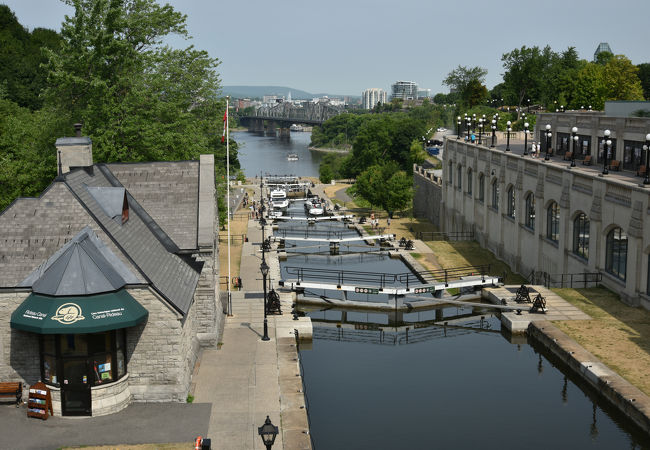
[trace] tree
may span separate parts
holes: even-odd
[[[513,94],[520,111],[524,100],[530,97],[535,98],[539,90],[542,78],[542,74],[547,65],[547,61],[550,55],[550,47],[547,46],[542,52],[537,46],[530,48],[523,46],[519,49],[515,49],[508,53],[502,55],[503,66],[505,70],[503,76],[505,88]]]
[[[421,164],[426,158],[427,154],[423,147],[424,143],[417,140],[413,140],[410,147],[410,160],[412,164]]]
[[[643,89],[640,81],[637,75],[639,71],[638,67],[634,66],[629,59],[622,55],[617,55],[608,59],[608,61],[605,65],[604,70],[604,81],[607,88],[607,100],[643,100]]]
[[[0,84],[7,84],[7,98],[21,106],[34,110],[41,109],[43,101],[40,95],[45,87],[47,72],[41,65],[47,61],[41,49],[45,47],[55,51],[60,45],[60,36],[54,31],[41,28],[34,29],[31,33],[22,26],[8,6],[0,4],[0,57]]]
[[[126,161],[196,159],[200,153],[215,152],[217,163],[225,159],[225,149],[215,131],[215,119],[223,114],[224,104],[217,96],[220,86],[216,69],[219,62],[191,46],[184,49],[173,49],[163,44],[163,40],[172,33],[189,39],[185,23],[187,18],[167,4],[163,6],[152,0],[64,0],[76,10],[62,25],[62,48],[60,52],[48,51],[49,86],[46,95],[47,102],[71,123],[81,121],[84,125],[84,132],[94,140],[96,160],[101,161]],[[236,162],[236,145],[230,161]]]
[[[393,162],[389,162],[384,164],[377,164],[370,167],[358,176],[354,188],[355,193],[359,195],[374,205],[379,205],[382,209],[386,210],[391,218],[395,211],[404,209],[409,203],[413,197],[412,179]]]
[[[644,63],[637,66],[639,69],[638,76],[641,82],[642,90],[643,88],[644,97],[646,100],[650,100],[650,63]]]
[[[488,93],[486,86],[477,80],[471,80],[465,88],[462,93],[463,103],[470,108],[483,103],[487,97]]]
[[[468,101],[477,97],[476,96],[477,88],[483,84],[487,71],[486,69],[479,67],[473,67],[469,68],[464,66],[459,65],[457,69],[452,70],[443,81],[443,84],[449,86],[451,90],[458,93],[465,104],[468,105]],[[487,91],[485,91],[485,95],[487,95]]]
[[[574,105],[578,105],[586,107],[590,106],[595,109],[603,109],[605,100],[607,95],[607,87],[605,83],[604,72],[604,67],[600,65],[592,63],[588,63],[579,71],[578,71],[574,86]]]

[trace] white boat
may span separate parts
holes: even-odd
[[[292,124],[290,127],[290,131],[299,132],[304,131],[303,128],[303,126],[296,124]]]
[[[291,153],[287,155],[287,160],[290,161],[298,161],[299,158],[297,154],[293,153]]]
[[[273,189],[270,194],[270,199],[273,210],[285,210],[288,208],[289,204],[287,197],[286,191],[282,189]]]
[[[309,206],[308,207],[306,202],[306,207],[307,211],[310,215],[319,216],[324,214],[324,207],[322,203],[317,199],[316,199],[309,202]]]

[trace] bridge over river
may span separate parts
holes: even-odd
[[[248,127],[249,131],[275,136],[276,134],[276,129],[279,129],[278,137],[285,138],[289,138],[290,134],[290,127],[292,124],[311,125],[320,125],[325,121],[343,112],[343,108],[333,106],[326,103],[306,103],[298,105],[287,102],[282,102],[270,107],[264,106],[257,109],[253,115],[248,115],[240,116],[239,119],[241,124]]]

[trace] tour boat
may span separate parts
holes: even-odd
[[[273,189],[270,194],[271,205],[274,210],[285,210],[288,208],[289,204],[287,197],[286,191],[282,189]]]
[[[299,158],[297,154],[293,153],[291,153],[287,155],[287,160],[290,161],[298,161]]]
[[[290,127],[290,131],[299,132],[303,131],[303,127],[301,125],[293,124]]]

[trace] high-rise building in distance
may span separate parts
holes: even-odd
[[[418,98],[418,87],[417,83],[410,81],[397,81],[391,86],[392,90],[391,99],[399,98],[405,100],[414,100]]]
[[[385,104],[386,102],[387,93],[383,89],[377,88],[373,88],[362,91],[362,104],[364,109],[373,109],[377,103]]]

